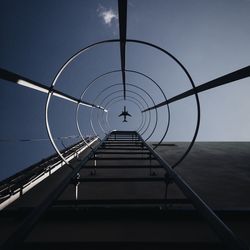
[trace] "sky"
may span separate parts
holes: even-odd
[[[250,57],[250,34],[249,30],[250,16],[250,0],[191,0],[187,1],[181,0],[128,0],[127,38],[146,41],[162,47],[177,57],[188,70],[196,86],[249,65]],[[73,0],[35,1],[1,0],[0,45],[0,67],[49,86],[60,68],[74,53],[87,46],[99,41],[119,38],[117,1],[107,0]],[[126,101],[122,100],[122,81],[120,71],[98,79],[87,91],[84,100],[107,106],[110,128],[103,121],[103,112],[85,107],[79,110],[79,124],[84,135],[94,135],[90,125],[90,116],[93,121],[95,132],[102,138],[104,134],[102,129],[137,129],[145,120],[144,129],[151,118],[148,129],[143,135],[145,139],[152,133],[158,115],[157,128],[150,140],[155,141],[159,140],[165,132],[168,118],[166,106],[143,116],[140,110],[154,105],[148,94],[158,103],[164,100],[164,96],[152,82],[144,76],[131,72],[126,73],[128,97]],[[7,177],[50,155],[55,152],[48,140],[29,142],[19,142],[20,139],[48,139],[44,115],[45,111],[46,95],[37,91],[15,85],[0,79],[1,128],[0,133],[1,160],[0,179]],[[201,123],[197,141],[250,141],[249,93],[250,89],[249,79],[247,78],[199,94],[201,105]],[[79,98],[87,85],[98,76],[107,72],[120,69],[120,57],[119,44],[115,42],[97,46],[82,54],[67,67],[56,83],[56,89]],[[187,77],[174,61],[155,49],[129,41],[126,46],[126,69],[147,74],[159,84],[168,98],[192,88]],[[197,120],[196,104],[193,96],[170,105],[171,123],[165,141],[191,141]],[[65,137],[78,134],[75,122],[76,104],[54,97],[50,104],[49,117],[53,137]],[[128,123],[122,123],[122,119],[118,117],[125,105],[133,117],[128,118]],[[69,146],[80,138],[56,140],[58,148],[63,149],[63,145]],[[110,103],[111,98],[116,98],[114,104]],[[98,118],[102,124],[102,128],[98,124]]]

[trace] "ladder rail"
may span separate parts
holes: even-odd
[[[71,184],[73,179],[81,169],[84,169],[87,162],[97,158],[96,155],[101,148],[102,154],[105,154],[103,146],[107,142],[111,141],[108,139],[115,137],[114,141],[119,142],[120,138],[123,133],[127,135],[131,133],[131,142],[140,142],[142,146],[143,150],[148,150],[150,154],[150,158],[154,159],[162,167],[166,170],[166,174],[164,178],[160,177],[141,178],[130,178],[130,181],[163,181],[167,182],[170,181],[176,184],[186,197],[186,202],[191,203],[207,222],[218,236],[226,247],[231,250],[246,250],[250,248],[239,240],[231,230],[213,211],[192,189],[171,167],[150,145],[148,145],[139,133],[135,131],[117,131],[117,133],[113,131],[106,135],[99,143],[88,155],[84,157],[82,161],[75,166],[72,170],[60,183],[44,200],[27,215],[23,222],[11,236],[1,246],[3,250],[17,249],[26,238],[40,218],[57,199],[60,196],[67,186]],[[114,178],[101,178],[81,178],[79,182],[99,181],[97,182],[109,181],[113,182],[118,181],[129,181],[129,178],[122,178],[118,179]],[[122,201],[116,200],[118,204],[124,202]],[[131,200],[130,203],[136,203],[136,201]],[[120,160],[116,156],[114,160]],[[147,202],[142,200],[141,203],[145,203]],[[141,160],[145,160],[147,158],[141,158]],[[111,204],[116,202],[111,200]],[[174,201],[179,203],[179,200]],[[151,202],[156,202],[152,200]]]
[[[228,249],[235,250],[249,250],[248,246],[236,237],[236,236],[232,231],[213,211],[199,196],[171,167],[157,152],[146,143],[139,133],[137,133],[138,137],[140,138],[143,143],[165,169],[168,173],[169,177],[182,191],[198,211],[208,223],[224,244]]]
[[[91,152],[74,168],[73,169],[60,183],[57,188],[46,197],[43,202],[42,202],[36,207],[32,210],[18,227],[16,231],[14,231],[10,237],[1,245],[1,249],[6,250],[18,249],[21,243],[25,240],[28,235],[32,230],[35,225],[41,217],[47,210],[51,205],[61,194],[65,189],[71,182],[74,177],[87,162],[93,157],[96,151],[100,148],[104,141],[108,138],[109,134],[107,134]]]

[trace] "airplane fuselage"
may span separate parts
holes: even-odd
[[[123,122],[127,122],[126,117],[128,116],[132,117],[128,112],[126,109],[126,106],[124,106],[124,109],[120,115],[118,115],[119,117],[123,116]]]

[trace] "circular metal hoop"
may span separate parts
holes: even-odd
[[[140,97],[146,105],[148,107],[149,107],[148,104],[144,98],[144,97],[139,94],[138,93],[131,90],[127,90],[128,93],[131,93],[136,95]],[[111,88],[115,86],[119,86],[123,84],[115,84],[113,85],[112,85],[103,90],[101,93],[99,93],[94,100],[94,104],[98,98],[106,89]],[[93,114],[93,108],[91,111],[91,115],[90,122],[93,132],[97,135],[95,128],[94,128],[92,116]],[[119,90],[115,91],[107,95],[103,100],[103,101],[105,100],[114,94],[121,92],[122,92],[122,90]],[[149,122],[146,128],[142,133],[142,135],[146,132],[150,125],[151,119],[151,111],[149,114]],[[156,124],[154,128],[154,130],[157,125],[158,124]],[[157,122],[157,119],[156,120]]]
[[[130,96],[126,96],[128,97],[127,101],[128,101],[135,104],[141,112],[141,122],[136,131],[140,132],[140,131],[143,127],[144,124],[146,120],[146,118],[145,114],[144,117],[142,111],[144,107],[142,105],[139,100]],[[119,96],[114,98],[107,103],[106,103],[104,107],[105,109],[108,108],[109,105],[113,105],[119,102],[124,100],[123,96]],[[103,116],[106,114],[106,123],[109,125],[110,131],[111,129],[110,125],[107,119],[108,117],[108,113],[102,113],[102,119],[104,120]],[[141,104],[141,108],[140,106]]]
[[[90,45],[80,50],[67,60],[62,66],[59,70],[54,79],[51,85],[50,91],[48,93],[45,108],[45,119],[47,132],[50,140],[55,150],[61,158],[66,164],[70,164],[68,162],[63,156],[57,146],[52,136],[50,127],[48,114],[49,106],[51,98],[53,95],[53,90],[56,83],[61,74],[69,64],[81,54],[90,49],[99,45],[103,44],[120,42],[120,40],[118,39],[115,39],[111,40],[107,40],[98,42]],[[172,168],[175,168],[179,163],[183,161],[190,151],[192,147],[193,146],[198,134],[200,123],[200,104],[198,94],[195,89],[195,85],[191,76],[187,70],[181,62],[175,57],[170,53],[162,48],[153,44],[143,41],[130,39],[126,39],[126,42],[141,44],[154,48],[162,52],[167,55],[175,61],[181,68],[184,72],[188,78],[190,82],[193,89],[196,102],[197,110],[197,121],[195,131],[192,140],[189,145],[189,146],[182,156],[181,156],[179,160],[172,165]]]
[[[86,86],[81,95],[81,99],[82,101],[87,92],[93,85],[95,83],[100,79],[108,75],[121,72],[123,70],[115,70],[107,72],[106,72],[100,75],[95,78]],[[146,74],[139,71],[129,69],[125,69],[125,72],[133,73],[144,77],[151,81],[159,90],[167,103],[168,100],[164,92],[158,83]],[[162,142],[165,138],[168,132],[170,124],[170,108],[168,102],[167,105],[167,116],[168,118],[165,132],[164,133],[160,140],[153,148],[154,149],[156,149]],[[81,130],[80,132],[79,124],[77,124],[77,127],[80,134],[81,136]],[[77,108],[78,110],[79,108],[79,103]],[[75,111],[78,112],[78,111],[79,110]],[[77,115],[75,116],[77,117]],[[77,120],[77,118],[75,119]]]
[[[134,102],[135,104],[138,105],[138,107],[140,109],[140,111],[142,111],[144,107],[143,104],[139,100],[132,96],[127,96],[132,99],[132,100],[129,101]],[[145,126],[145,122],[146,122],[146,115],[144,115],[144,113],[141,112],[142,121],[140,125],[136,131],[140,132],[143,128]],[[108,101],[108,103],[105,104],[105,106],[104,106],[105,108],[112,104],[111,103],[114,104],[112,101],[116,100],[116,99],[121,98],[122,96],[115,97],[111,99],[110,101]],[[104,112],[102,113],[102,118],[106,114],[106,122],[107,122],[111,131],[111,127],[107,119],[108,116],[108,113],[106,113],[104,114]],[[137,103],[135,103],[135,101],[139,103],[139,105]],[[141,105],[142,106],[142,108],[141,107],[139,107],[139,105]],[[98,115],[100,112],[98,112]],[[116,102],[115,103],[117,103],[118,101]],[[123,100],[125,99],[123,98]],[[131,101],[134,100],[134,101]],[[145,116],[145,119],[144,119]],[[106,98],[105,98],[106,99]],[[104,100],[103,101],[104,101]],[[150,117],[149,118],[150,118]]]
[[[126,83],[127,86],[131,86],[135,88],[140,90],[148,96],[151,101],[152,101],[153,105],[155,105],[155,103],[153,99],[149,93],[143,89],[134,84],[128,83]],[[97,98],[107,90],[116,86],[122,86],[122,82],[121,84],[113,84],[102,90],[100,94],[99,92],[99,95],[97,95],[93,102],[95,104],[97,99],[99,99]],[[156,116],[156,120],[155,125],[151,133],[145,140],[146,141],[152,136],[156,129],[158,122],[158,112],[159,111],[155,110]],[[99,104],[101,105],[104,103],[102,102]],[[143,135],[146,131],[141,134]],[[141,94],[140,97],[142,98]],[[136,92],[132,93],[135,94],[135,93]],[[150,120],[151,122],[151,119]]]
[[[182,156],[181,155],[180,159],[173,164],[172,163],[172,168],[174,168],[183,161],[188,154],[192,148],[194,144],[198,134],[200,125],[200,103],[198,94],[195,88],[195,85],[193,80],[187,69],[184,66],[178,59],[169,52],[162,48],[156,45],[144,41],[131,39],[127,39],[126,42],[137,43],[142,44],[147,46],[152,47],[162,52],[167,55],[175,61],[181,68],[184,72],[188,78],[190,82],[194,92],[196,102],[197,110],[197,119],[196,126],[193,137],[189,145],[189,146]]]
[[[66,159],[60,152],[52,136],[50,127],[49,123],[49,119],[48,114],[49,106],[54,87],[55,86],[58,79],[67,66],[75,59],[81,54],[92,48],[97,46],[101,44],[105,44],[115,42],[119,42],[119,39],[114,39],[112,40],[107,40],[94,43],[82,49],[77,52],[66,61],[61,67],[57,73],[51,85],[50,91],[48,93],[45,108],[45,119],[47,132],[52,145],[55,150],[58,154],[61,159],[68,165],[69,163]]]

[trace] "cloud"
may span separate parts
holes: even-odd
[[[117,12],[112,9],[113,8],[108,9],[101,5],[99,5],[97,9],[98,15],[100,17],[101,17],[106,25],[110,26],[112,25],[112,21],[116,21],[118,20],[118,16]]]

